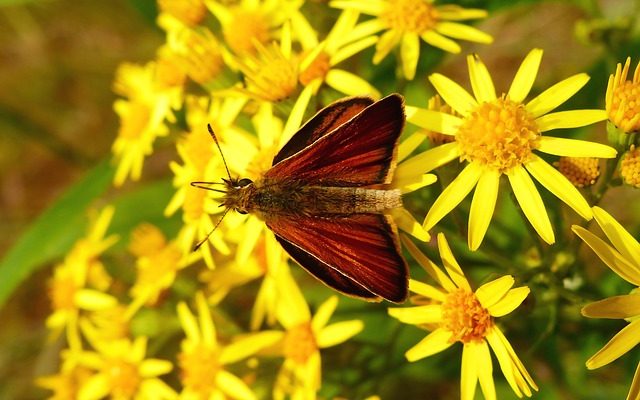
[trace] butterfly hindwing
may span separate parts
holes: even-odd
[[[300,128],[294,135],[280,150],[274,158],[272,165],[274,165],[286,158],[292,156],[313,143],[323,136],[329,133],[355,116],[375,102],[371,97],[352,97],[337,101],[322,109]]]
[[[395,166],[395,155],[398,139],[404,125],[405,116],[402,97],[398,95],[391,95],[372,104],[350,119],[296,153],[280,161],[265,173],[264,177],[272,179],[296,179],[311,184],[326,186],[365,186],[390,182],[392,171]]]
[[[290,255],[313,275],[329,286],[346,294],[370,300],[378,300],[382,298],[394,302],[401,302],[406,298],[408,275],[406,263],[400,254],[396,230],[389,216],[381,214],[354,214],[344,217],[330,218],[311,216],[272,216],[266,220],[267,226],[273,231]]]

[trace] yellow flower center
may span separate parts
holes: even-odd
[[[331,67],[330,62],[330,56],[325,51],[321,51],[305,70],[300,73],[299,79],[300,83],[306,86],[316,79],[321,78],[319,79],[324,80]]]
[[[180,377],[183,387],[199,394],[201,398],[208,398],[211,393],[216,387],[216,382],[215,377],[220,369],[219,358],[219,352],[200,344],[187,351],[181,352],[178,356],[178,363],[181,370]]]
[[[640,82],[636,81],[625,81],[620,83],[618,87],[613,92],[608,110],[609,120],[624,131],[628,133],[640,130]]]
[[[105,367],[105,372],[111,388],[109,395],[115,399],[126,399],[133,398],[137,392],[142,380],[138,370],[138,366],[134,364],[121,359],[114,359],[109,361]]]
[[[206,30],[200,34],[193,31],[186,31],[184,37],[181,38],[184,43],[183,51],[180,52],[181,56],[181,65],[183,69],[192,80],[200,84],[205,84],[215,79],[224,70],[224,63],[221,48],[218,42],[214,36],[210,31]]]
[[[248,90],[260,98],[267,101],[274,102],[282,101],[292,95],[297,88],[298,80],[298,67],[297,63],[286,58],[277,45],[274,43],[268,47],[259,47],[259,52],[258,57],[252,57],[246,60],[246,64],[241,68],[245,76]]]
[[[304,364],[314,353],[318,351],[318,347],[310,323],[306,322],[292,328],[287,331],[284,341],[284,354],[286,358],[290,359],[299,364]]]
[[[131,289],[131,293],[134,298],[145,297],[147,304],[152,305],[156,303],[161,292],[171,286],[175,278],[176,273],[180,267],[179,263],[182,256],[180,249],[174,244],[170,243],[159,252],[150,256],[138,259],[136,281],[134,285]]]
[[[483,339],[493,324],[492,318],[486,309],[482,307],[474,293],[463,289],[458,289],[448,294],[448,295],[442,306],[443,310],[443,324],[445,329],[449,330],[452,333],[451,342],[459,341],[463,343],[478,342]]]
[[[205,190],[189,186],[186,189],[185,197],[183,205],[184,217],[185,222],[189,223],[197,221],[201,218],[204,213]]]
[[[137,226],[132,233],[129,246],[129,251],[137,257],[150,256],[160,251],[166,244],[166,240],[164,234],[155,225],[144,223]]]
[[[236,54],[252,54],[256,51],[254,44],[256,41],[261,44],[267,43],[270,37],[269,26],[265,17],[261,12],[244,10],[240,8],[237,8],[231,12],[233,13],[231,20],[227,25],[223,27],[223,33],[225,41]]]
[[[633,145],[632,145],[627,153],[623,157],[621,162],[620,173],[625,183],[635,187],[640,188],[640,150]]]
[[[456,140],[459,145],[462,160],[479,163],[484,166],[504,172],[529,161],[532,155],[532,151],[539,146],[540,133],[533,117],[529,114],[521,103],[514,102],[503,96],[493,101],[480,104],[464,121],[456,135]]]
[[[555,164],[560,172],[575,186],[581,188],[595,184],[596,181],[600,174],[599,165],[599,161],[597,158],[581,157],[561,157],[557,163]]]
[[[181,139],[179,144],[184,152],[185,161],[191,163],[195,168],[198,171],[204,172],[209,162],[215,153],[211,147],[212,141],[210,136],[199,131],[195,131],[188,134]]]
[[[390,28],[413,33],[421,34],[432,29],[438,21],[438,13],[433,5],[422,0],[388,0],[386,7],[379,18]]]
[[[200,0],[158,0],[158,5],[161,11],[170,14],[184,23],[190,26],[196,25],[202,21],[206,15],[207,11],[204,1]]]
[[[179,58],[175,53],[168,52],[159,57],[156,63],[154,74],[154,81],[159,89],[168,89],[181,86],[183,85],[186,77],[184,72],[180,67]]]
[[[51,301],[53,310],[72,310],[77,308],[74,300],[76,292],[78,288],[73,277],[69,274],[61,274],[54,277],[49,283],[48,293]]]
[[[139,138],[149,122],[151,112],[148,106],[145,104],[133,101],[135,102],[129,102],[127,111],[125,115],[121,116],[121,120],[118,137],[127,140],[133,140]]]

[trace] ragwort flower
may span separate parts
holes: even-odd
[[[550,244],[556,240],[543,202],[531,176],[585,219],[592,219],[591,209],[585,199],[569,180],[539,156],[533,150],[560,156],[613,158],[617,155],[615,149],[601,144],[572,139],[543,136],[543,132],[558,128],[568,128],[584,126],[606,119],[605,110],[574,110],[549,113],[577,92],[589,79],[586,74],[577,74],[556,84],[525,104],[525,99],[533,85],[542,56],[542,50],[533,49],[523,61],[507,93],[497,97],[489,71],[476,55],[467,57],[473,95],[445,76],[435,73],[429,79],[441,96],[461,117],[437,111],[407,107],[408,121],[421,127],[455,137],[455,142],[445,144],[420,154],[407,161],[413,164],[421,162],[425,170],[429,171],[457,158],[468,163],[459,175],[454,179],[433,204],[424,221],[425,228],[430,229],[476,188],[470,209],[468,245],[472,249],[477,249],[485,236],[496,204],[500,177],[506,175],[523,213],[543,240]]]
[[[478,381],[485,399],[496,399],[490,348],[495,353],[502,371],[509,384],[518,397],[526,396],[531,397],[532,393],[531,389],[539,390],[494,319],[509,314],[519,306],[530,293],[527,286],[512,288],[515,279],[511,276],[503,276],[483,285],[474,292],[459,265],[455,259],[443,234],[438,234],[439,252],[445,267],[445,272],[421,253],[413,243],[403,237],[403,242],[410,253],[436,282],[441,287],[437,287],[411,279],[409,289],[418,295],[412,300],[419,305],[412,307],[389,309],[389,314],[405,323],[427,327],[431,332],[421,341],[405,353],[406,358],[412,362],[440,352],[458,342],[463,343],[461,381],[461,400],[473,400]]]
[[[610,121],[625,133],[632,133],[640,130],[640,61],[634,72],[632,80],[627,80],[631,60],[628,56],[623,68],[618,62],[615,74],[610,76],[609,79],[606,94],[606,110]]]
[[[459,39],[482,43],[489,43],[493,40],[491,36],[475,28],[455,22],[486,17],[486,11],[477,9],[467,9],[454,5],[435,6],[433,0],[332,0],[330,6],[344,9],[352,9],[376,17],[358,25],[352,32],[352,37],[360,37],[373,35],[383,30],[386,30],[377,40],[376,50],[373,60],[374,64],[378,64],[395,46],[400,45],[400,55],[403,73],[406,78],[410,80],[414,78],[420,53],[420,39],[433,46],[452,53],[459,53],[461,48],[453,39]]]
[[[608,244],[597,236],[582,227],[575,225],[571,228],[596,254],[610,269],[622,278],[635,286],[640,287],[640,243],[629,234],[621,224],[605,211],[598,207],[593,207],[593,213],[596,221],[613,246]],[[586,362],[587,369],[596,369],[614,361],[640,343],[640,294],[636,288],[629,294],[612,297],[588,304],[582,310],[583,315],[590,318],[625,319],[629,324],[619,332],[601,349]],[[640,363],[634,376],[627,398],[628,400],[640,398]]]

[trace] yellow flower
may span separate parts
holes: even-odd
[[[171,362],[165,360],[145,358],[147,343],[146,337],[139,337],[132,342],[126,339],[107,342],[89,340],[97,351],[85,351],[77,354],[77,363],[96,372],[82,384],[77,399],[84,400],[101,399],[108,396],[113,399],[173,399],[177,397],[176,393],[157,376],[170,372],[172,368]]]
[[[101,253],[118,241],[116,236],[104,237],[114,212],[114,207],[105,207],[91,226],[86,237],[79,240],[70,251],[63,262],[54,269],[54,275],[48,283],[48,292],[52,307],[52,312],[46,320],[47,327],[57,333],[65,329],[68,343],[71,349],[81,349],[81,344],[78,329],[78,320],[81,310],[88,310],[92,311],[108,309],[116,305],[118,300],[99,289],[89,288],[91,270],[98,268],[103,268],[98,259]]]
[[[144,66],[125,64],[118,69],[113,89],[120,95],[127,98],[114,101],[114,108],[121,121],[118,135],[112,146],[114,158],[118,165],[114,179],[114,183],[117,187],[123,184],[128,177],[136,181],[140,178],[145,157],[151,154],[153,150],[152,146],[156,138],[168,135],[168,129],[165,123],[165,118],[172,118],[172,107],[181,101],[182,87],[166,86],[166,74],[161,74],[161,64],[157,62],[151,62]]]
[[[620,165],[620,174],[625,184],[638,188],[640,188],[640,150],[633,145],[631,145],[628,151],[624,155],[621,160]]]
[[[256,49],[255,44],[265,45],[273,39],[277,30],[298,11],[304,1],[298,0],[240,0],[239,4],[232,6],[225,5],[218,1],[213,0],[206,3],[209,9],[220,22],[225,42],[236,55],[253,54]]]
[[[600,174],[599,161],[597,158],[585,157],[561,157],[554,165],[574,186],[581,188],[595,184]]]
[[[377,99],[381,96],[378,90],[362,78],[346,70],[335,68],[338,64],[368,47],[376,43],[376,38],[372,36],[356,40],[349,40],[349,35],[356,25],[359,15],[358,11],[346,10],[339,16],[325,40],[319,41],[316,33],[312,30],[307,31],[300,38],[303,50],[301,56],[299,80],[305,86],[312,84],[317,88],[321,87],[315,81],[326,84],[339,92],[349,95],[369,95]]]
[[[253,355],[262,349],[275,343],[279,337],[277,332],[262,332],[245,336],[225,346],[221,346],[218,340],[215,326],[207,303],[202,293],[198,292],[195,297],[198,317],[194,316],[185,303],[181,302],[178,306],[178,316],[186,336],[181,345],[181,351],[178,355],[178,362],[181,371],[180,378],[183,388],[180,398],[191,399],[208,399],[227,398],[251,400],[257,398],[252,391],[243,380],[225,370],[224,366],[241,360]]]
[[[52,400],[64,400],[77,399],[80,387],[92,376],[92,371],[77,364],[71,355],[71,350],[62,350],[61,355],[63,360],[59,372],[53,375],[38,377],[35,382],[39,386],[53,392],[49,398]]]
[[[606,94],[606,110],[610,121],[625,133],[632,133],[640,130],[640,61],[637,65],[632,80],[627,80],[631,59],[628,57],[623,68],[618,62],[615,74],[610,76],[609,79]]]
[[[204,0],[158,0],[158,6],[160,10],[160,14],[158,24],[161,26],[166,26],[171,23],[165,21],[169,18],[175,19],[181,23],[190,26],[196,25],[203,21],[207,14],[207,10]]]
[[[277,318],[284,328],[285,332],[280,332],[279,352],[286,358],[278,374],[273,391],[273,398],[277,400],[284,399],[287,395],[295,399],[313,399],[321,384],[321,360],[320,349],[331,347],[344,342],[359,333],[363,328],[363,323],[359,320],[353,320],[343,321],[327,325],[338,304],[338,296],[332,296],[319,306],[316,314],[312,317],[308,306],[301,292],[291,276],[280,280],[278,289],[282,290],[277,309]]]
[[[351,33],[352,37],[360,37],[372,35],[385,30],[377,41],[376,50],[373,60],[374,64],[378,64],[395,46],[400,45],[400,55],[403,73],[406,78],[410,80],[414,78],[420,53],[420,39],[433,46],[452,53],[460,53],[460,47],[453,39],[459,39],[482,43],[489,43],[493,40],[491,36],[475,28],[453,21],[460,21],[487,17],[486,11],[477,9],[466,9],[453,5],[434,6],[434,0],[332,0],[330,6],[344,9],[352,9],[376,17],[357,25]]]
[[[597,236],[580,226],[574,225],[572,229],[596,254],[610,269],[622,278],[635,286],[640,286],[640,245],[629,232],[604,210],[598,207],[593,207],[593,213],[596,221],[613,246],[608,244]],[[594,318],[625,319],[629,324],[619,332],[601,349],[586,362],[587,369],[595,369],[608,364],[623,355],[640,342],[640,298],[637,288],[629,294],[612,297],[589,304],[582,309],[582,314],[587,317]],[[636,370],[627,399],[638,399],[640,395],[640,363]]]
[[[572,139],[543,136],[542,133],[552,129],[584,126],[607,118],[604,110],[577,110],[549,113],[577,92],[589,79],[586,74],[577,74],[558,83],[528,102],[524,102],[534,82],[542,56],[542,50],[535,49],[527,55],[518,71],[508,92],[497,97],[489,71],[476,55],[467,57],[473,95],[445,76],[435,73],[429,79],[441,96],[461,117],[437,111],[407,107],[408,121],[421,127],[455,137],[455,142],[444,144],[413,157],[409,162],[416,163],[421,161],[424,170],[429,171],[457,158],[468,163],[463,170],[446,188],[431,207],[424,221],[425,228],[430,229],[464,199],[476,187],[470,209],[468,245],[474,250],[479,247],[488,228],[496,203],[501,175],[506,175],[523,213],[543,240],[550,244],[556,240],[543,202],[531,176],[587,220],[592,218],[591,208],[571,182],[534,152],[534,150],[558,156],[611,158],[616,156],[615,149],[601,144]]]
[[[495,318],[509,314],[519,306],[529,293],[527,286],[512,288],[515,279],[511,276],[503,276],[483,285],[474,292],[453,255],[443,234],[438,234],[439,252],[445,267],[445,272],[421,253],[413,243],[403,237],[403,242],[407,249],[418,262],[437,283],[439,287],[411,279],[409,289],[419,296],[412,299],[420,306],[389,309],[389,314],[405,323],[416,325],[426,325],[432,332],[405,353],[406,358],[412,362],[440,352],[458,342],[463,344],[461,380],[461,400],[473,400],[478,381],[485,399],[495,399],[496,395],[492,372],[492,363],[489,347],[493,350],[503,373],[509,384],[518,397],[533,395],[530,389],[539,390],[512,348],[512,347],[495,322]]]

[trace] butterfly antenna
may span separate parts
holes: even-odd
[[[207,235],[194,246],[193,250],[194,252],[198,250],[209,238],[214,231],[215,231],[222,221],[230,209],[231,208],[227,208],[222,215],[215,225]]]
[[[223,162],[224,165],[230,181],[231,180],[232,180],[229,169],[228,167],[217,138],[210,124],[208,124],[207,123],[208,131],[213,139],[221,155]]]

